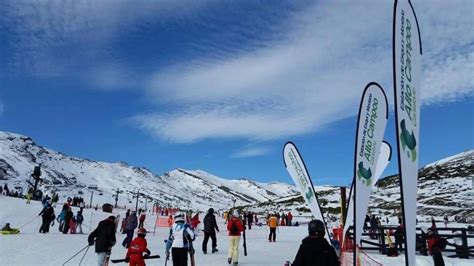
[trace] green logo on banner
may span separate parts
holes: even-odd
[[[372,181],[372,172],[370,168],[370,167],[366,169],[367,168],[364,168],[363,162],[361,162],[358,164],[358,168],[357,175],[360,181],[361,180],[366,186],[370,186]]]
[[[306,195],[306,199],[309,201],[307,202],[311,202],[311,201],[314,196],[314,192],[309,186],[308,188],[308,192],[307,190],[305,197]]]
[[[412,129],[411,133],[407,130],[406,126],[405,119],[403,119],[400,124],[401,131],[400,135],[400,139],[402,146],[403,151],[407,151],[407,155],[411,160],[414,163],[417,157],[416,148],[417,142]]]

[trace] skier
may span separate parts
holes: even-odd
[[[82,228],[82,224],[84,219],[82,213],[82,211],[80,211],[77,213],[76,222],[77,226],[79,230],[79,234],[83,234]]]
[[[185,214],[177,214],[174,218],[175,223],[170,230],[170,234],[167,242],[167,246],[166,255],[169,256],[171,248],[171,254],[173,262],[173,266],[187,266],[187,255],[192,241],[194,241],[195,237],[194,233],[191,229],[189,224],[185,223]],[[194,253],[193,249],[191,252]]]
[[[50,225],[53,220],[54,222],[55,217],[54,210],[51,205],[51,203],[48,203],[46,207],[45,206],[41,212],[40,212],[38,216],[42,216],[42,224],[39,230],[40,233],[48,233],[49,231]]]
[[[441,251],[446,245],[446,241],[445,239],[441,239],[440,237],[436,235],[433,228],[429,228],[427,234],[427,239],[428,247],[430,254],[433,258],[434,264],[434,266],[443,266],[445,265]]]
[[[116,216],[109,216],[108,218],[98,223],[98,227],[88,236],[88,242],[90,246],[94,245],[94,239],[95,241],[95,251],[98,257],[98,266],[106,266],[108,263],[108,257],[110,257],[112,247],[116,244],[115,231],[115,222]]]
[[[62,210],[59,215],[58,214],[57,220],[59,224],[59,226],[58,228],[60,232],[62,232],[64,227],[65,215],[69,207],[66,202],[65,204],[63,204]]]
[[[288,218],[288,222],[287,226],[291,226],[292,224],[292,220],[293,216],[291,212],[290,210],[290,213],[289,211],[287,216]]]
[[[267,223],[269,227],[270,231],[268,238],[269,242],[275,242],[276,240],[276,230],[278,225],[278,221],[277,217],[273,214],[274,215],[271,215],[267,222]]]
[[[242,221],[238,218],[239,216],[237,210],[234,210],[232,214],[232,218],[228,221],[227,227],[229,238],[229,245],[228,264],[231,264],[233,262],[234,266],[238,264],[238,255],[240,238],[241,234],[245,229],[244,225],[243,227]]]
[[[145,266],[144,256],[143,254],[145,251],[145,257],[149,256],[151,252],[150,251],[147,247],[147,242],[145,238],[146,236],[146,231],[144,228],[140,228],[137,232],[137,236],[131,243],[126,255],[126,262],[129,262],[129,266]]]
[[[447,215],[444,215],[444,223],[446,229],[447,227],[447,226],[449,219]]]
[[[123,240],[122,245],[123,246],[126,248],[128,248],[133,238],[134,230],[137,226],[138,225],[137,220],[136,211],[132,211],[132,212],[127,218],[125,222],[126,223],[125,228],[126,233],[127,235],[125,239]]]
[[[319,220],[311,220],[308,225],[308,230],[309,236],[303,239],[302,243],[300,246],[292,266],[311,266],[315,265],[324,266],[339,266],[338,258],[334,249],[327,241],[324,237],[325,233],[325,226],[323,222]]]
[[[212,241],[212,253],[218,252],[217,248],[216,231],[219,232],[219,229],[217,225],[215,216],[214,215],[214,208],[209,208],[208,212],[204,218],[204,239],[202,245],[202,249],[204,254],[207,254],[207,245],[209,238],[210,237]]]
[[[70,220],[69,227],[69,233],[72,234],[76,234],[76,230],[77,226],[76,220],[74,216],[72,216]]]

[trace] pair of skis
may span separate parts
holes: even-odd
[[[119,263],[126,262],[126,259],[112,259],[111,262],[114,263]],[[151,255],[153,256],[148,256],[144,257],[145,260],[149,259],[153,259],[160,258],[160,256],[158,255]]]

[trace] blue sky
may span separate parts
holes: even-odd
[[[356,114],[363,89],[368,82],[376,81],[383,86],[393,108],[391,37],[393,7],[391,1],[329,1],[163,1],[137,3],[133,1],[5,1],[5,8],[0,9],[0,129],[27,135],[42,145],[70,155],[105,161],[125,161],[132,165],[144,166],[159,174],[176,168],[201,169],[226,178],[248,177],[256,180],[292,182],[282,163],[282,147],[290,139],[298,146],[316,184],[349,184],[352,174]],[[420,166],[474,147],[473,133],[474,71],[474,33],[472,19],[473,5],[468,1],[413,1],[420,25],[423,47]],[[385,137],[395,150],[393,111],[391,111]],[[393,159],[385,174],[397,173],[397,162]]]

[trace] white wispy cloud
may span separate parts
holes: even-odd
[[[260,147],[246,147],[248,148],[244,148],[235,153],[231,155],[231,158],[246,158],[260,156],[267,154],[269,151],[269,149],[268,148]]]
[[[357,1],[351,4],[343,3],[318,3],[295,17],[289,24],[286,40],[233,57],[213,58],[212,64],[201,58],[203,64],[176,64],[166,71],[160,71],[150,76],[148,91],[157,104],[170,103],[180,106],[180,110],[173,112],[160,112],[142,115],[137,119],[142,127],[158,137],[174,142],[193,142],[208,138],[242,138],[264,140],[281,138],[313,132],[331,123],[356,114],[361,92],[368,82],[377,81],[386,89],[390,103],[392,100],[392,20],[393,8],[392,3]],[[424,49],[423,63],[422,104],[429,104],[460,99],[474,92],[472,43],[473,37],[471,11],[469,1],[443,2],[419,2],[414,4],[420,23]],[[439,16],[439,10],[443,10],[443,16]]]

